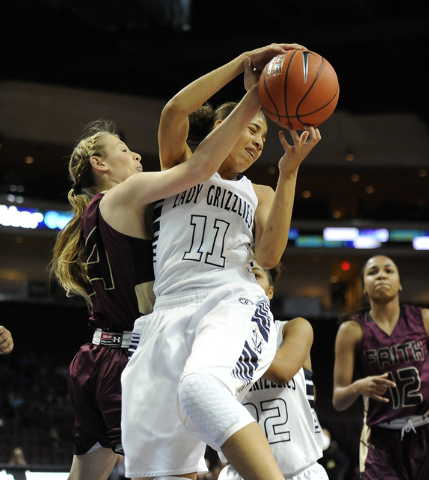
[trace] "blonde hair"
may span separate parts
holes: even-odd
[[[96,191],[95,179],[93,175],[90,159],[93,156],[106,156],[104,140],[106,135],[113,135],[119,138],[115,131],[115,123],[105,120],[97,120],[87,125],[84,129],[84,133],[71,155],[69,163],[69,172],[73,185],[68,194],[68,199],[72,207],[73,217],[58,235],[53,250],[53,254],[50,266],[50,273],[55,276],[59,283],[64,289],[68,297],[75,295],[83,296],[89,305],[91,289],[87,269],[85,250],[85,244],[82,232],[81,221],[83,213]]]

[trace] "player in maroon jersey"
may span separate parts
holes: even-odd
[[[54,248],[51,270],[69,295],[81,295],[86,299],[91,310],[89,324],[94,329],[93,342],[82,346],[69,367],[68,384],[71,401],[75,410],[74,455],[69,480],[106,480],[114,466],[119,452],[123,454],[121,436],[121,374],[126,365],[134,321],[151,310],[150,284],[153,279],[152,258],[152,203],[161,199],[175,195],[209,179],[218,169],[260,107],[256,85],[246,93],[234,112],[208,137],[199,145],[189,160],[168,170],[157,172],[143,172],[140,155],[130,150],[114,131],[113,122],[99,121],[89,125],[84,136],[72,153],[69,165],[70,176],[74,183],[68,195],[73,211],[73,218],[59,234]]]
[[[370,480],[421,480],[429,478],[429,363],[427,342],[429,335],[429,309],[400,304],[399,294],[402,288],[397,266],[390,258],[380,255],[369,258],[362,270],[364,292],[368,297],[370,306],[368,310],[356,314],[340,326],[337,334],[335,352],[333,405],[339,411],[347,409],[362,395],[364,403],[364,426],[361,439],[360,462],[362,478]]]

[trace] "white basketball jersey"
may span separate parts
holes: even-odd
[[[314,410],[314,388],[312,380],[312,372],[303,368],[285,385],[277,385],[265,379],[258,380],[251,388],[242,402],[262,427],[281,470],[285,477],[293,476],[318,460],[323,455],[322,451],[323,442],[322,431]],[[278,349],[283,344],[283,328],[286,321],[275,321],[278,337]]]
[[[251,182],[244,176],[237,180],[223,180],[217,172],[207,181],[179,194],[156,203],[154,211],[154,264],[155,278],[154,291],[157,296],[201,289],[214,288],[229,282],[251,281],[257,283],[251,270],[254,216],[258,200]]]

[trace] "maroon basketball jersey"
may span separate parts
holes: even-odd
[[[362,326],[363,332],[362,340],[358,348],[359,353],[357,367],[361,369],[361,376],[371,376],[389,373],[389,379],[396,383],[396,388],[389,388],[385,396],[391,401],[384,403],[370,399],[367,415],[367,425],[372,426],[382,422],[388,422],[394,419],[425,414],[429,409],[429,366],[427,342],[427,335],[423,321],[420,307],[406,305],[401,308],[400,318],[390,336],[380,328],[367,312],[356,316],[352,318]]]
[[[99,203],[105,194],[98,194],[92,200],[85,210],[82,219],[82,228],[84,233],[88,272],[93,290],[91,297],[92,309],[89,322],[95,328],[109,329],[113,331],[132,331],[135,320],[140,316],[150,311],[153,304],[153,298],[152,284],[154,277],[152,255],[152,242],[128,236],[118,232],[108,225],[103,219],[99,209]]]

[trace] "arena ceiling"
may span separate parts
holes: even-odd
[[[273,42],[298,42],[326,57],[336,68],[342,87],[339,107],[355,113],[412,111],[429,120],[427,108],[429,71],[425,66],[429,35],[429,17],[423,2],[376,2],[368,0],[345,2],[341,0],[296,2],[288,0],[209,1],[185,0],[124,0],[120,2],[109,0],[15,0],[2,7],[2,61],[1,78],[31,81],[167,99],[196,77],[227,61],[238,53]]]

